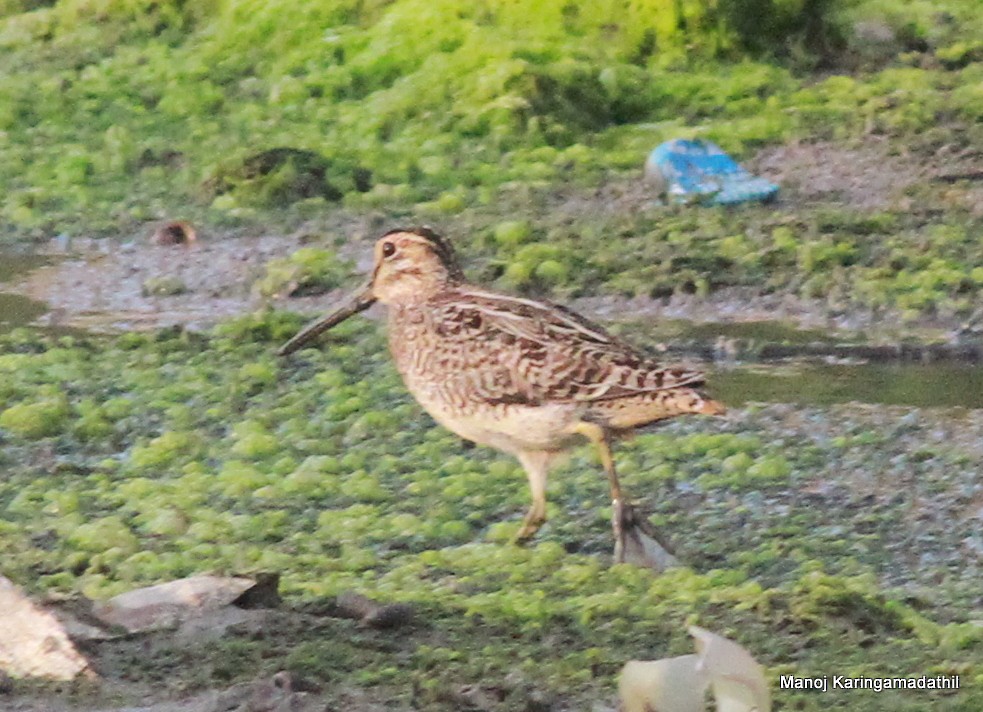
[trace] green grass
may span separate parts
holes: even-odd
[[[926,2],[865,2],[848,10],[828,9],[825,28],[841,39],[832,48],[795,49],[795,3],[777,2],[767,16],[789,22],[790,39],[749,52],[738,25],[742,2],[722,3],[722,17],[713,17],[702,2],[590,3],[543,2],[533,10],[498,0],[470,3],[400,0],[393,3],[216,1],[202,3],[64,0],[54,3],[4,3],[0,8],[0,138],[6,158],[0,170],[0,214],[7,236],[39,237],[60,233],[115,233],[134,230],[146,220],[183,215],[215,225],[260,225],[328,210],[338,198],[353,207],[424,202],[451,211],[468,202],[468,190],[514,182],[593,181],[611,171],[637,170],[649,149],[668,137],[701,134],[742,155],[760,146],[798,138],[857,138],[876,125],[878,132],[907,141],[948,120],[976,123],[983,113],[977,43],[982,20],[972,0],[949,0],[943,9]],[[853,19],[876,19],[895,36],[870,68],[855,76],[813,75],[803,70],[825,60],[856,66],[871,43],[853,39]]]

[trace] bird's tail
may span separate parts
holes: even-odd
[[[692,388],[680,388],[666,390],[660,404],[668,417],[687,414],[722,415],[726,412],[726,408],[722,403],[711,398],[699,390]]]
[[[722,415],[726,414],[727,410],[726,406],[720,402],[707,397],[700,393],[700,401],[692,412],[707,415]]]
[[[682,387],[642,394],[636,396],[596,402],[590,405],[587,415],[588,419],[600,423],[613,430],[619,431],[641,427],[678,416],[689,414],[721,415],[726,412],[725,406],[693,388]]]

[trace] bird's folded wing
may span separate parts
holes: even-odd
[[[455,295],[440,306],[441,314],[437,321],[448,330],[444,337],[453,340],[457,338],[472,345],[467,350],[482,362],[458,364],[486,383],[486,398],[497,402],[534,404],[568,402],[591,402],[625,397],[682,387],[697,387],[705,381],[701,371],[677,367],[664,367],[608,333],[604,328],[558,305],[474,290],[467,290]]]

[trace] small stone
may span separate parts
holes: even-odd
[[[338,611],[340,617],[362,620],[373,613],[378,605],[363,595],[350,591],[345,591],[337,596],[335,601]]]
[[[373,628],[382,629],[394,628],[409,623],[412,619],[415,611],[411,605],[403,603],[396,603],[378,607],[375,611],[363,618],[362,622],[366,625]]]
[[[397,627],[408,623],[414,615],[414,608],[409,604],[402,603],[380,604],[358,593],[347,591],[338,595],[335,602],[337,614],[341,617],[359,620],[362,625],[378,629],[385,629]]]
[[[152,236],[152,242],[157,245],[162,246],[189,245],[195,242],[197,238],[196,232],[190,224],[184,221],[172,221],[159,226],[154,232]]]

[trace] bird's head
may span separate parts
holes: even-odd
[[[374,266],[369,285],[373,299],[385,304],[402,304],[424,301],[453,283],[461,281],[463,276],[450,243],[443,237],[427,228],[392,229],[376,242],[374,250]]]
[[[336,310],[308,325],[280,349],[280,355],[290,354],[320,334],[377,302],[394,305],[420,303],[464,278],[451,245],[445,238],[425,227],[391,229],[377,241],[374,248],[374,266],[369,280]]]

